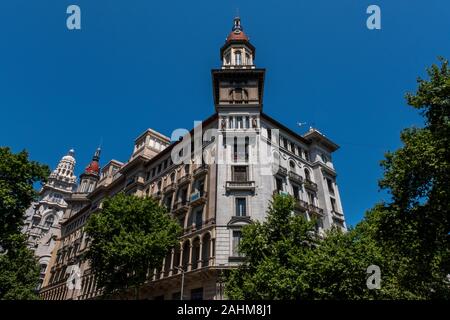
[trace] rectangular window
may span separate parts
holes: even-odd
[[[294,198],[298,200],[300,199],[299,196],[299,188],[297,186],[293,185],[293,194]]]
[[[305,150],[304,153],[305,159],[306,161],[310,161],[310,159],[309,152]]]
[[[233,166],[232,175],[232,180],[235,181],[248,181],[247,168],[247,166]]]
[[[330,199],[333,213],[334,212],[336,212],[336,201],[335,199],[330,197]]]
[[[239,129],[243,129],[243,118],[240,116],[238,116],[237,119],[237,128]]]
[[[267,131],[267,138],[270,143],[272,140],[272,133],[270,128],[268,128]]]
[[[203,221],[202,216],[202,211],[204,210],[200,209],[196,211],[195,216],[195,224],[197,229],[199,229],[202,225],[202,219]]]
[[[246,216],[246,198],[236,198],[236,208],[235,215],[238,216]]]
[[[242,237],[242,232],[240,231],[233,231],[233,235],[232,252],[232,256],[238,257],[243,255],[239,252],[239,245],[241,241]]]
[[[283,191],[283,183],[281,179],[280,178],[276,178],[276,189],[278,192]]]
[[[327,182],[328,189],[330,194],[334,195],[335,194],[332,180],[328,178],[326,178]]]
[[[308,196],[309,204],[314,205],[315,205],[315,197],[314,193],[308,192]]]

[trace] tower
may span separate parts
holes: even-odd
[[[250,42],[248,37],[244,32],[240,18],[236,17],[231,31],[227,38],[225,44],[220,48],[220,53],[222,64],[221,69],[212,69],[214,103],[216,111],[220,114],[224,112],[232,112],[238,108],[244,108],[249,111],[257,112],[262,110],[263,100],[263,90],[265,73],[265,69],[257,69],[254,63],[256,49]]]
[[[47,267],[56,241],[60,234],[60,222],[67,207],[66,199],[70,197],[76,186],[76,178],[74,174],[74,170],[76,162],[74,157],[75,153],[72,148],[59,162],[57,166],[50,175],[47,182],[42,188],[39,193],[39,200],[31,205],[26,212],[23,232],[28,236],[28,245],[35,253],[40,265],[41,271],[41,283]]]
[[[80,182],[79,186],[77,190],[78,193],[89,193],[93,191],[100,177],[100,169],[99,162],[101,150],[100,148],[97,148],[92,159],[92,160],[86,168],[84,172],[80,176]]]

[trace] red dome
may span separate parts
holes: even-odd
[[[247,35],[242,31],[236,32],[237,31],[233,31],[228,35],[227,39],[227,43],[229,41],[249,41],[249,39]]]
[[[99,163],[97,161],[93,161],[86,167],[85,171],[86,173],[90,173],[99,174]]]

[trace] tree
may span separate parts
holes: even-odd
[[[28,159],[28,155],[26,151],[15,154],[12,153],[9,148],[1,147],[0,150],[0,271],[0,299],[32,299],[37,298],[35,291],[39,281],[39,268],[36,260],[31,250],[26,247],[26,240],[20,230],[23,225],[24,215],[25,212],[37,195],[32,185],[37,182],[44,182],[49,173],[48,167]]]
[[[37,299],[36,291],[35,291],[39,281],[39,267],[36,259],[32,251],[27,248],[25,244],[25,237],[20,234],[10,235],[7,240],[9,249],[1,254],[0,255],[0,299],[10,300],[11,299],[23,299],[32,300]]]
[[[246,261],[238,268],[230,272],[227,278],[226,289],[227,296],[232,299],[349,299],[374,298],[380,296],[379,292],[368,289],[366,285],[367,276],[366,271],[367,267],[372,264],[381,264],[382,258],[381,253],[370,237],[364,237],[369,231],[366,226],[362,225],[357,229],[345,234],[338,229],[331,229],[322,240],[315,232],[315,221],[307,221],[302,215],[293,214],[294,206],[294,199],[290,196],[276,195],[269,209],[266,222],[256,222],[243,228],[243,237],[239,250],[245,255]]]
[[[36,198],[36,192],[32,185],[37,182],[45,182],[49,172],[48,167],[33,161],[29,161],[26,150],[16,154],[11,153],[10,149],[6,147],[0,147],[0,244],[4,249],[7,244],[4,242],[12,235],[19,233],[23,224],[24,214],[26,210]]]
[[[405,95],[409,105],[420,110],[425,119],[425,128],[408,128],[401,133],[402,147],[394,152],[388,152],[381,164],[384,169],[384,176],[379,183],[380,187],[389,191],[392,196],[389,201],[378,204],[366,213],[365,218],[354,228],[345,233],[337,229],[328,230],[323,239],[309,236],[314,228],[300,217],[290,216],[293,206],[291,197],[276,197],[268,213],[267,221],[244,227],[240,250],[245,254],[246,262],[228,275],[226,291],[229,297],[237,299],[417,299],[450,298],[450,283],[448,277],[450,273],[450,214],[449,210],[450,188],[450,151],[449,147],[450,129],[450,73],[447,60],[441,59],[441,67],[434,65],[428,70],[430,81],[419,79],[417,93]],[[377,265],[381,271],[381,289],[369,289],[366,285],[368,265]]]
[[[384,176],[380,183],[380,187],[389,191],[392,196],[392,200],[375,208],[378,213],[374,222],[377,226],[376,237],[397,270],[397,280],[404,290],[412,292],[419,298],[450,298],[450,284],[446,277],[450,272],[450,244],[449,240],[450,224],[450,143],[450,72],[447,60],[441,59],[441,66],[434,65],[428,69],[429,80],[418,79],[418,88],[416,94],[406,94],[408,104],[421,111],[425,119],[425,128],[408,128],[401,133],[402,147],[396,151],[387,153],[381,164],[384,169]]]
[[[171,248],[177,243],[181,228],[177,222],[169,216],[166,209],[162,207],[152,198],[144,198],[120,193],[103,201],[103,208],[98,213],[94,213],[89,219],[85,230],[90,240],[89,249],[86,254],[86,258],[88,259],[95,274],[98,287],[103,288],[105,295],[114,294],[120,295],[134,289],[137,299],[140,286],[153,274],[153,270],[161,267],[163,259]]]

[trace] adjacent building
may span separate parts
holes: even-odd
[[[89,242],[83,230],[87,217],[101,209],[103,199],[119,192],[156,198],[181,225],[184,231],[177,244],[141,288],[140,297],[148,299],[180,299],[182,278],[184,274],[183,299],[224,299],[224,290],[220,275],[224,270],[238,266],[244,260],[238,250],[242,227],[257,220],[265,220],[270,201],[275,193],[290,194],[296,198],[295,212],[309,219],[316,219],[318,234],[334,225],[346,229],[331,153],[338,149],[337,145],[312,127],[304,136],[298,134],[263,112],[263,101],[265,70],[255,66],[255,48],[244,31],[239,18],[235,18],[233,27],[220,51],[222,67],[212,70],[213,97],[215,113],[195,126],[188,135],[172,144],[168,137],[149,129],[136,139],[131,157],[125,164],[112,159],[100,171],[97,154],[80,179],[79,189],[66,200],[67,206],[61,224],[61,235],[40,293],[44,299],[91,299],[101,294],[87,262],[82,260],[82,254],[89,249]],[[66,285],[76,271],[79,286]]]
[[[27,241],[29,248],[33,250],[38,260],[40,267],[40,281],[38,290],[41,286],[51,258],[52,252],[60,235],[60,221],[67,207],[65,199],[70,196],[75,189],[76,185],[76,178],[74,174],[74,169],[76,162],[74,156],[74,151],[72,148],[60,161],[56,168],[50,175],[47,182],[40,191],[38,200],[32,204],[25,214],[25,221],[23,231],[27,236]]]

